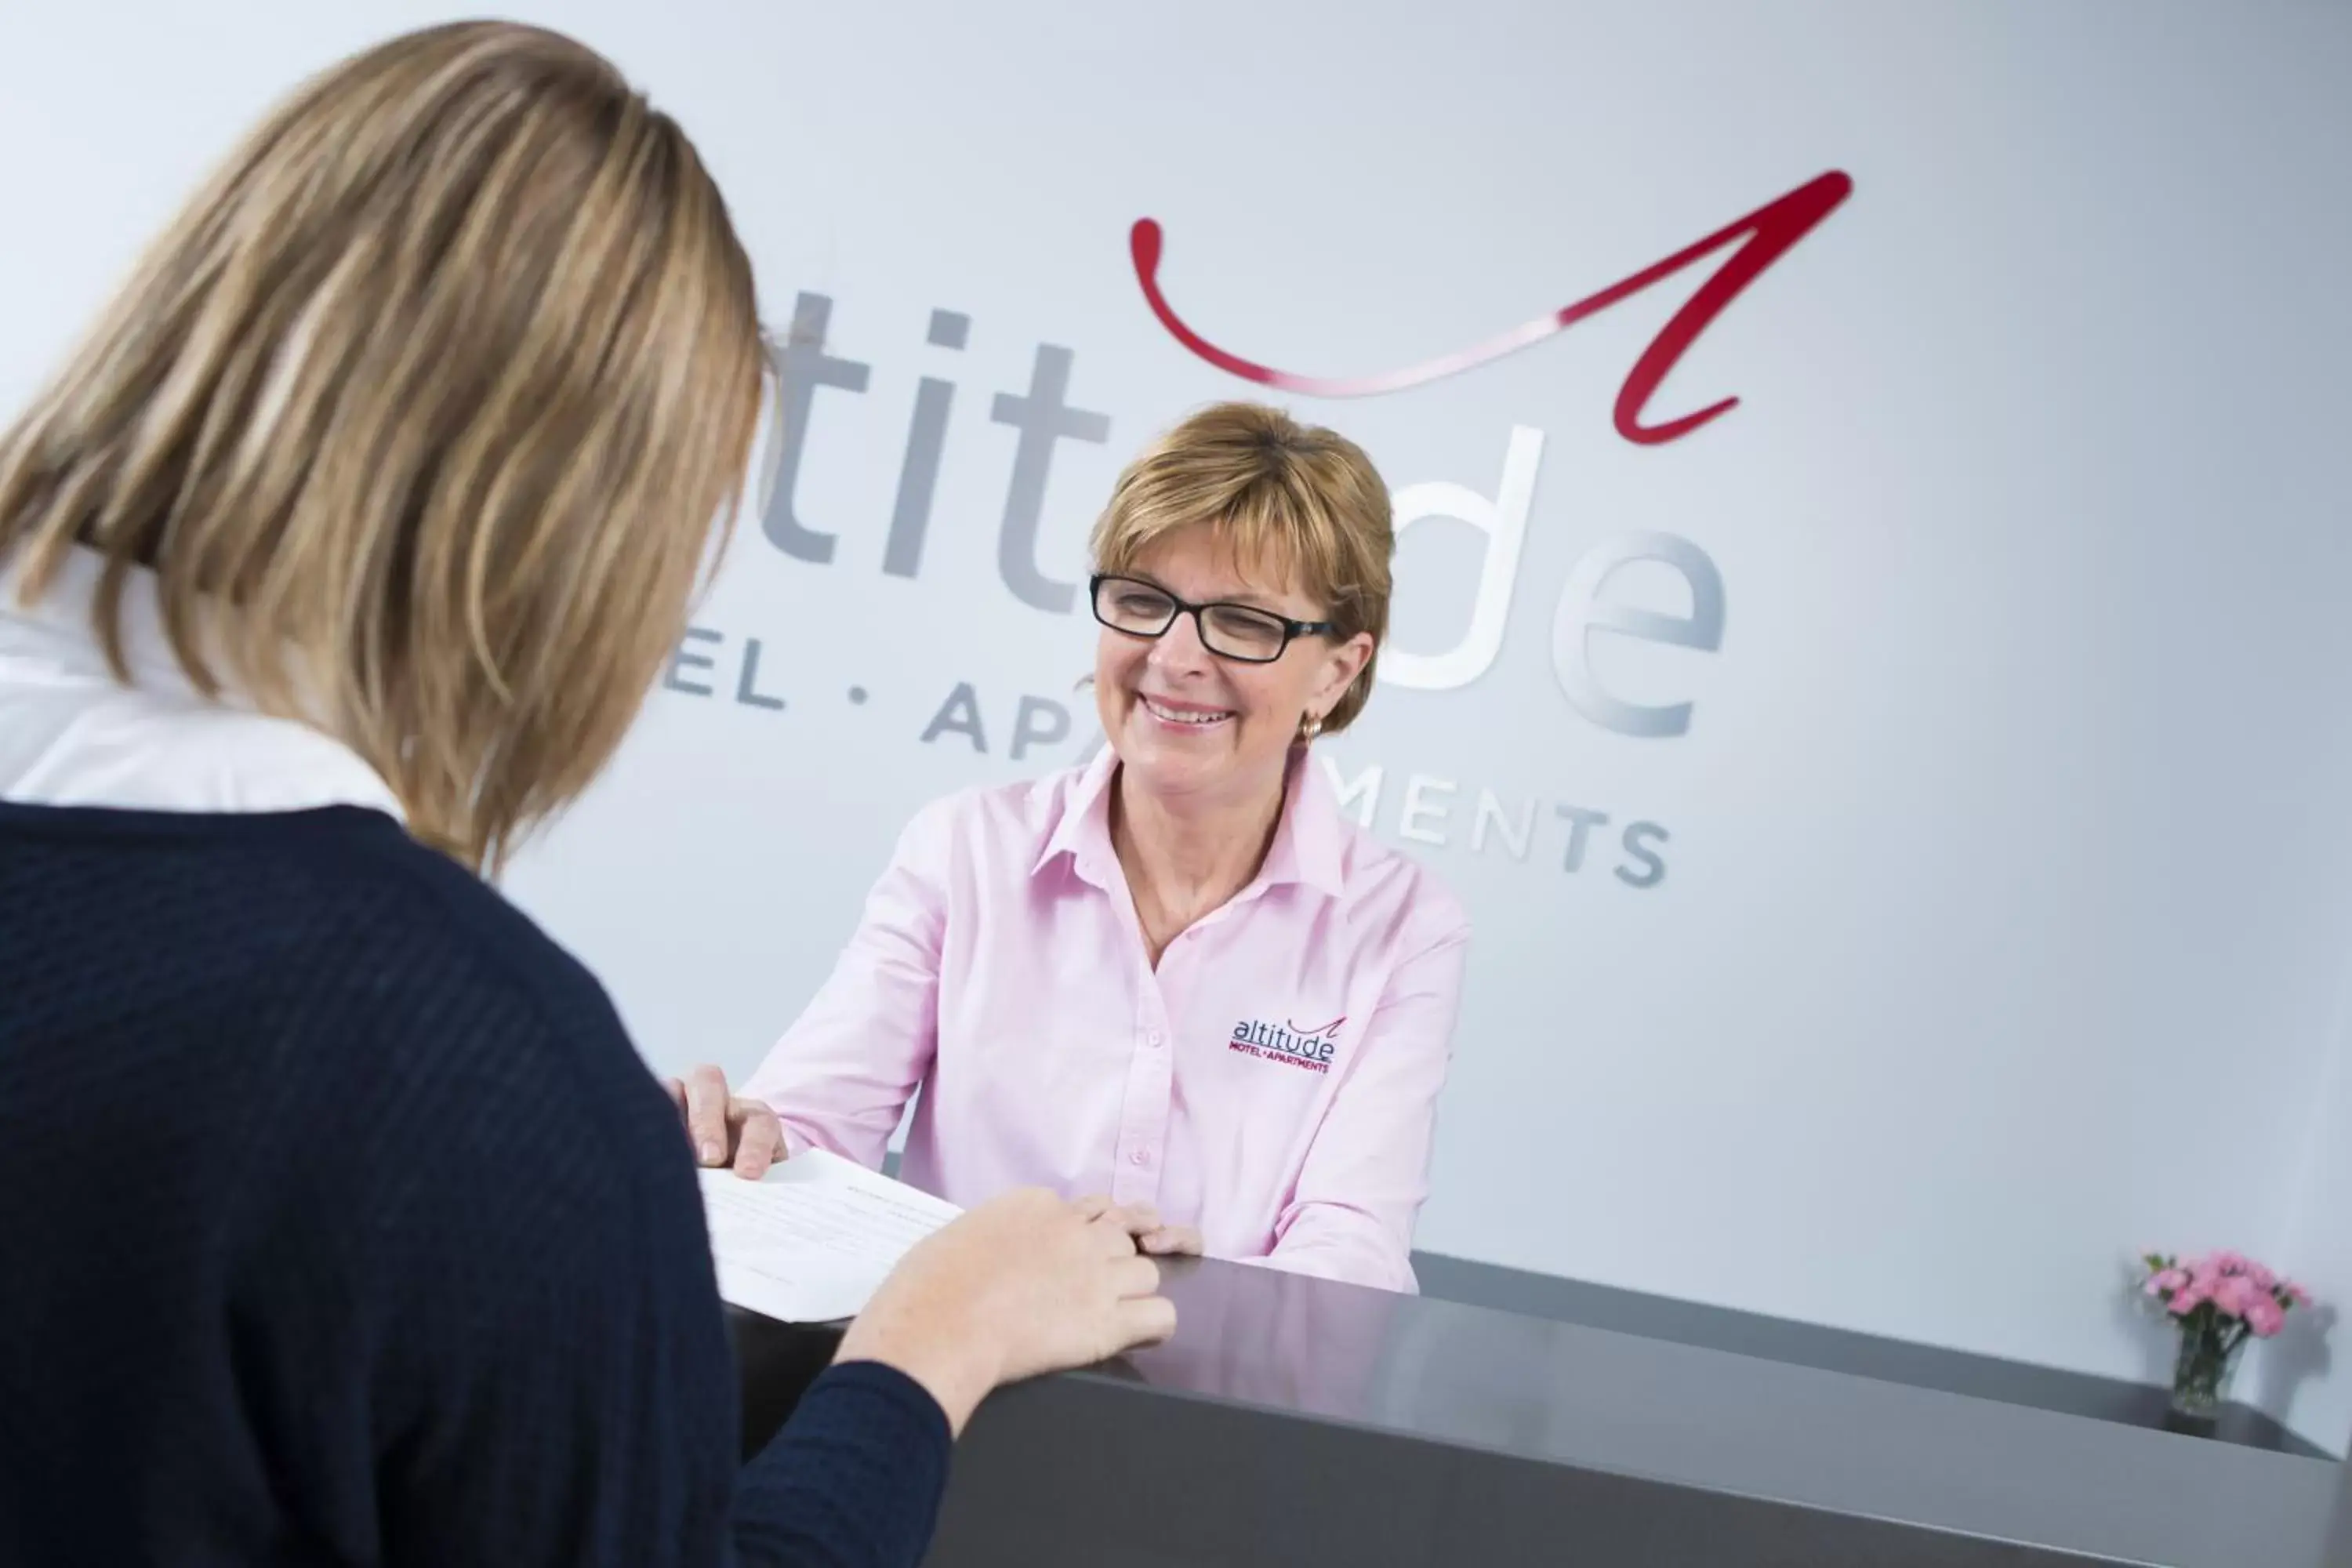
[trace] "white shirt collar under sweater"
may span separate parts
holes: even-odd
[[[395,795],[374,770],[340,741],[299,722],[266,716],[228,698],[205,698],[187,680],[164,636],[153,574],[136,568],[122,597],[123,642],[133,685],[118,682],[91,626],[89,610],[104,563],[96,552],[77,548],[62,564],[43,597],[29,607],[19,603],[17,574],[0,563],[0,798],[18,804],[189,812],[277,812],[348,804],[402,816]]]

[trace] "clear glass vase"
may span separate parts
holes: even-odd
[[[2213,1421],[2228,1400],[2230,1386],[2246,1342],[2245,1333],[2210,1322],[2182,1327],[2173,1378],[2171,1405],[2174,1412],[2186,1419],[2207,1422]]]

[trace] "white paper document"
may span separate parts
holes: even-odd
[[[961,1213],[957,1206],[823,1151],[808,1151],[778,1164],[758,1182],[747,1181],[727,1170],[701,1170],[701,1187],[721,1299],[733,1305],[786,1322],[830,1322],[853,1317],[863,1309],[891,1269],[916,1244]]]

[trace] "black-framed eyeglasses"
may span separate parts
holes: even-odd
[[[1140,638],[1156,639],[1167,632],[1180,615],[1192,614],[1202,646],[1213,655],[1240,662],[1269,663],[1279,659],[1291,641],[1300,636],[1332,635],[1338,630],[1331,621],[1296,621],[1258,606],[1230,603],[1191,604],[1148,580],[1097,574],[1090,582],[1093,611],[1099,623],[1118,632]]]

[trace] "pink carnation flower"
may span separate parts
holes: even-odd
[[[2265,1339],[2278,1335],[2284,1325],[2285,1312],[2274,1300],[2265,1297],[2253,1302],[2245,1314],[2250,1331],[2256,1337]]]
[[[2222,1278],[2212,1292],[2215,1304],[2223,1312],[2235,1317],[2247,1318],[2255,1305],[2270,1300],[2253,1284],[2250,1278],[2242,1274],[2230,1274]]]

